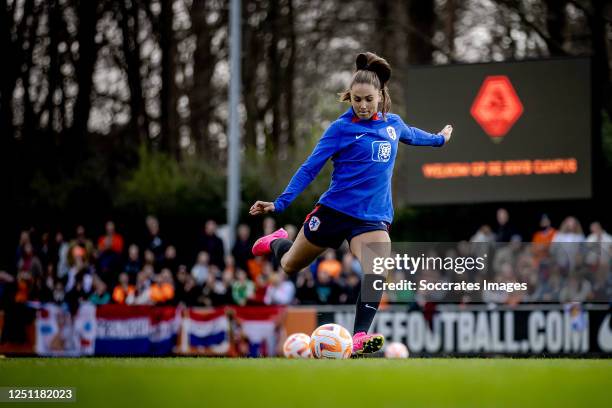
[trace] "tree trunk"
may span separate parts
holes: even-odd
[[[195,142],[198,153],[202,158],[213,159],[217,156],[216,145],[210,140],[209,127],[213,111],[213,92],[212,79],[217,60],[211,49],[211,43],[214,32],[207,22],[208,9],[204,1],[194,3],[191,14],[193,31],[196,37],[196,48],[194,54],[194,80],[190,95],[190,124],[192,138]]]
[[[286,70],[285,91],[285,99],[284,104],[286,112],[287,128],[287,139],[286,141],[288,146],[293,146],[295,142],[295,131],[294,108],[294,84],[295,78],[296,50],[297,42],[295,29],[294,10],[293,0],[288,0],[288,8],[287,23],[289,31],[288,40],[288,62]]]
[[[160,95],[161,101],[161,133],[160,148],[178,160],[180,156],[178,133],[177,94],[175,78],[176,68],[176,42],[174,37],[173,22],[173,12],[172,8],[173,0],[161,0],[160,23],[160,45],[162,52],[162,87]]]
[[[411,0],[407,2],[407,10],[409,22],[408,39],[408,60],[409,64],[430,64],[432,61],[434,48],[431,42],[434,34],[434,28],[436,17],[434,8],[435,0]]]
[[[566,5],[566,0],[545,0],[546,8],[546,22],[547,30],[549,35],[550,41],[555,46],[549,47],[550,56],[563,56],[567,54],[563,49],[565,35],[566,19],[565,9]]]
[[[123,33],[123,41],[122,45],[125,58],[126,70],[130,92],[130,130],[125,144],[135,151],[140,144],[148,142],[148,121],[145,109],[142,85],[142,80],[140,72],[142,62],[140,58],[140,45],[138,41],[138,35],[140,28],[138,15],[139,5],[133,1],[120,0],[120,26]],[[145,3],[144,7],[148,7]]]
[[[77,39],[79,46],[79,57],[75,64],[75,72],[78,85],[78,92],[74,107],[74,119],[71,131],[66,133],[66,139],[62,142],[64,154],[62,161],[69,173],[73,172],[84,156],[87,144],[88,124],[91,107],[91,96],[93,85],[93,74],[98,48],[95,42],[95,38],[98,15],[98,3],[90,0],[79,0],[76,7],[78,23]]]

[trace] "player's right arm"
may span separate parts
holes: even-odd
[[[314,179],[331,156],[337,152],[340,146],[340,140],[341,136],[340,129],[341,124],[337,121],[330,125],[321,138],[308,158],[300,167],[296,172],[282,194],[272,203],[261,201],[257,201],[251,208],[249,214],[256,215],[272,212],[283,212],[288,206]]]

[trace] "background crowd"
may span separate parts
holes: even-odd
[[[106,221],[102,235],[91,237],[82,225],[77,226],[72,236],[66,236],[62,231],[22,230],[16,250],[14,270],[0,271],[0,304],[4,309],[11,305],[38,302],[55,302],[76,310],[80,302],[88,301],[98,305],[113,303],[132,305],[161,305],[212,306],[225,305],[352,304],[356,301],[363,272],[359,261],[350,254],[346,245],[338,250],[327,250],[309,267],[289,278],[271,259],[252,256],[251,249],[254,239],[249,226],[243,224],[238,227],[236,242],[229,252],[214,220],[205,222],[194,253],[183,253],[164,235],[157,217],[148,216],[144,222],[145,234],[139,239],[124,236],[112,220]],[[492,256],[491,267],[475,280],[528,283],[528,292],[480,292],[468,294],[459,299],[464,302],[494,302],[512,304],[523,302],[601,301],[612,298],[612,275],[610,271],[610,248],[612,238],[597,221],[590,224],[588,234],[583,231],[581,223],[574,217],[566,217],[556,229],[547,215],[542,215],[540,224],[527,234],[514,228],[507,210],[499,208],[496,215],[496,226],[482,225],[471,238],[445,249],[445,253],[427,254],[448,257],[477,255],[485,251]],[[385,300],[391,302],[416,302],[449,300],[446,292],[392,291]],[[458,281],[467,277],[448,271],[427,270],[422,277],[430,281]],[[267,234],[277,228],[274,218],[265,218],[263,222],[263,233]],[[405,272],[397,271],[388,279],[399,280],[407,278]],[[298,232],[294,225],[286,225],[292,238]],[[558,243],[563,243],[563,251],[556,250]]]

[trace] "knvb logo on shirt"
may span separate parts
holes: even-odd
[[[391,156],[391,144],[386,141],[373,141],[372,144],[372,161],[379,162],[388,162]]]

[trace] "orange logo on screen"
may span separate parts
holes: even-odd
[[[508,132],[523,113],[523,106],[512,85],[508,77],[504,75],[497,76],[489,76],[485,79],[471,108],[470,113],[483,129],[494,141],[499,142]]]

